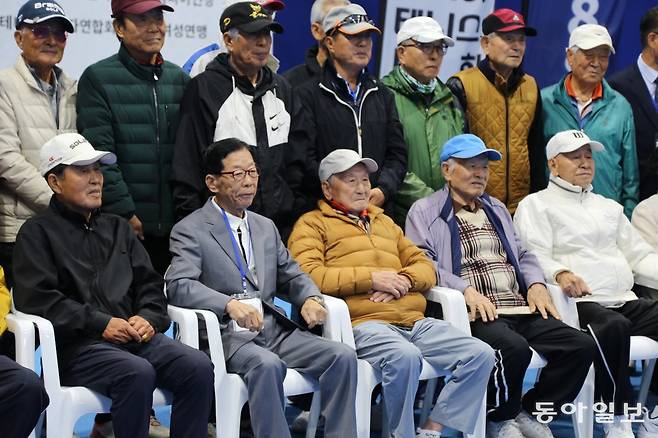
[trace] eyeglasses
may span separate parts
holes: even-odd
[[[364,23],[364,22],[374,26],[374,22],[366,15],[354,14],[348,16],[344,18],[333,27],[328,33],[330,35],[334,35],[338,31],[340,27],[347,25],[354,24]]]
[[[414,47],[422,51],[426,55],[431,55],[435,50],[441,55],[445,55],[448,50],[448,46],[445,42],[435,43],[422,43],[412,40],[412,44],[405,44],[400,46],[405,47]]]
[[[67,36],[67,32],[63,29],[53,28],[46,26],[35,26],[28,28],[33,34],[36,39],[47,39],[52,35],[57,42],[62,43],[66,42]]]
[[[259,177],[259,171],[256,167],[251,169],[245,170],[240,169],[232,171],[222,172],[218,173],[221,175],[231,175],[235,181],[243,181],[247,174],[250,178],[255,179]]]

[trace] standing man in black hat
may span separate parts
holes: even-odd
[[[205,185],[203,167],[203,155],[210,143],[233,137],[255,147],[253,151],[261,182],[250,209],[273,220],[285,239],[304,203],[299,191],[305,170],[305,153],[294,146],[291,137],[295,134],[298,108],[294,102],[290,85],[286,80],[271,71],[267,64],[272,42],[271,32],[282,33],[284,28],[258,2],[239,2],[226,8],[220,19],[220,27],[227,52],[219,54],[207,67],[205,71],[192,79],[185,92],[181,106],[181,122],[177,137],[172,166],[172,182],[176,217],[181,218],[202,206],[210,195]]]

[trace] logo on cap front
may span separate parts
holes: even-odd
[[[520,20],[519,16],[515,14],[512,19],[514,21],[520,21]]]
[[[252,8],[252,12],[250,15],[253,19],[262,18],[267,18],[267,15],[262,12],[262,7],[259,5],[250,4],[251,10]]]
[[[69,145],[70,150],[71,149],[74,149],[81,144],[86,143],[86,140],[77,140],[75,141]]]
[[[47,11],[51,12],[55,12],[63,14],[64,12],[62,8],[58,5],[56,3],[50,2],[38,2],[34,4],[34,8],[37,9],[45,8]]]

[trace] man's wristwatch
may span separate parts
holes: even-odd
[[[316,302],[322,306],[322,307],[326,308],[325,302],[322,296],[312,296],[306,299],[308,300],[312,300]]]

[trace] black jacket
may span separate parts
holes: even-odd
[[[322,78],[320,82],[309,81],[298,90],[303,108],[303,125],[307,147],[309,167],[307,184],[309,196],[320,197],[320,186],[317,172],[320,161],[332,151],[340,148],[356,150],[362,156],[374,159],[379,167],[379,171],[371,176],[372,188],[379,187],[386,197],[385,211],[391,216],[394,197],[405,176],[407,168],[407,148],[397,110],[393,93],[364,70],[360,79],[361,86],[356,102],[352,100],[344,80],[339,78],[329,59],[323,67]]]
[[[163,292],[163,279],[153,269],[148,255],[127,220],[115,215],[95,212],[88,222],[80,215],[68,209],[53,196],[49,208],[42,213],[26,221],[19,231],[14,252],[13,267],[15,279],[14,300],[18,310],[44,317],[52,322],[55,331],[61,370],[65,368],[68,361],[74,358],[81,347],[102,341],[102,334],[112,317],[127,319],[135,315],[141,316],[151,324],[156,332],[164,332],[169,325],[166,299]]]
[[[322,68],[317,61],[317,56],[319,49],[317,45],[315,45],[307,50],[304,63],[293,67],[281,75],[290,83],[293,88],[296,88],[305,84],[305,83],[313,80],[318,81],[321,76]]]
[[[254,87],[246,77],[238,75],[229,64],[228,55],[223,52],[211,62],[205,71],[192,79],[185,91],[181,105],[181,119],[173,155],[171,176],[175,211],[178,220],[204,205],[209,195],[204,180],[203,155],[208,146],[214,142],[216,128],[219,122],[218,114],[234,90],[234,86],[245,95],[253,96],[253,103],[249,109],[255,126],[256,143],[252,149],[260,174],[257,194],[250,209],[273,220],[280,230],[290,227],[301,211],[300,205],[304,202],[299,194],[305,170],[305,159],[304,144],[294,140],[298,134],[300,105],[295,102],[289,82],[265,67],[261,70],[259,83]],[[290,130],[287,138],[288,142],[272,145],[268,144],[268,124],[274,118],[290,115]],[[267,93],[282,101],[287,114],[269,114],[263,103],[264,97]],[[233,112],[234,108],[229,108],[228,112]]]
[[[611,77],[608,82],[612,87],[626,98],[632,107],[635,125],[636,143],[640,176],[640,190],[639,199],[643,200],[658,192],[658,134],[658,113],[655,108],[648,90],[638,68],[637,63],[633,63],[632,65]]]

